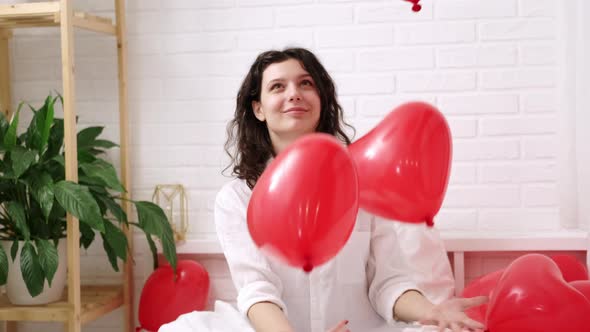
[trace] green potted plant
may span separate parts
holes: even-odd
[[[122,195],[125,191],[112,164],[103,158],[105,151],[118,145],[110,141],[98,138],[104,127],[89,127],[77,132],[78,158],[78,183],[65,180],[65,163],[63,150],[64,124],[63,119],[54,118],[54,106],[59,97],[49,95],[40,109],[29,106],[34,115],[26,131],[17,135],[22,102],[10,121],[0,114],[0,235],[0,286],[10,282],[11,277],[23,280],[30,300],[41,295],[46,283],[51,289],[54,283],[58,289],[53,295],[40,301],[47,303],[57,300],[61,295],[65,282],[65,272],[66,260],[59,257],[58,248],[65,257],[66,211],[80,220],[80,245],[87,249],[98,234],[102,237],[104,250],[113,269],[118,271],[118,260],[126,261],[128,250],[127,239],[119,226],[134,226],[144,231],[156,265],[156,247],[152,236],[161,241],[165,258],[176,268],[176,252],[172,229],[162,209],[153,203],[145,201],[131,201],[137,210],[137,222],[131,221],[121,207]],[[11,298],[10,290],[17,287],[8,285],[8,294],[11,301],[17,304],[33,304],[39,302],[17,303],[24,300]],[[54,280],[57,271],[63,280]],[[16,262],[21,266],[8,266]]]

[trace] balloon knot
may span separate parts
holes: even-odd
[[[135,328],[135,332],[141,332],[143,328],[140,326]]]
[[[420,11],[422,7],[419,3],[420,0],[404,0],[410,2],[413,4],[412,9],[412,11],[416,12]]]
[[[425,221],[427,226],[429,227],[433,227],[434,226],[434,222],[432,217],[427,217]]]
[[[313,266],[310,262],[306,262],[303,266],[303,268],[304,272],[309,273],[313,270]]]

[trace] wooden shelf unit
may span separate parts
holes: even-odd
[[[34,27],[57,27],[60,31],[62,72],[64,121],[64,141],[66,172],[66,180],[78,182],[78,170],[77,156],[74,66],[74,27],[114,36],[117,41],[118,65],[121,171],[121,182],[127,188],[131,188],[129,169],[128,151],[129,143],[127,104],[127,49],[125,7],[125,0],[114,0],[116,23],[109,18],[104,18],[81,12],[74,12],[72,0],[60,0],[58,1],[0,5],[0,111],[10,116],[11,110],[9,40],[12,36],[12,29]],[[67,291],[62,301],[46,305],[36,306],[16,306],[9,303],[5,295],[0,296],[0,320],[6,322],[5,331],[12,332],[17,330],[16,321],[44,321],[63,322],[66,332],[80,332],[82,324],[92,321],[120,307],[124,308],[125,323],[122,329],[129,332],[134,331],[133,278],[132,258],[130,254],[123,269],[123,278],[122,285],[110,286],[81,286],[80,274],[79,222],[74,216],[67,214],[67,262],[68,270]],[[131,254],[133,251],[133,238],[131,230],[125,227],[124,231],[127,237]],[[128,202],[122,205],[127,214],[132,214],[131,206]]]

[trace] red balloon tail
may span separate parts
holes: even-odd
[[[144,329],[140,326],[135,328],[135,332],[140,332]]]
[[[426,217],[425,221],[427,226],[429,227],[433,227],[434,226],[434,222],[433,217],[429,216],[427,217]]]
[[[412,9],[412,11],[417,12],[419,12],[422,8],[420,4],[419,3],[420,0],[404,0],[410,2],[413,4]]]

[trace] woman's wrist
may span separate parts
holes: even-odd
[[[435,306],[417,290],[412,289],[402,293],[396,301],[393,307],[393,317],[395,321],[413,322],[422,320],[428,317],[431,313]]]
[[[256,303],[249,308],[247,315],[251,323],[257,332],[264,332],[268,331],[277,332],[277,331],[284,332],[293,332],[293,328],[288,321],[282,309],[274,303],[264,301]]]

